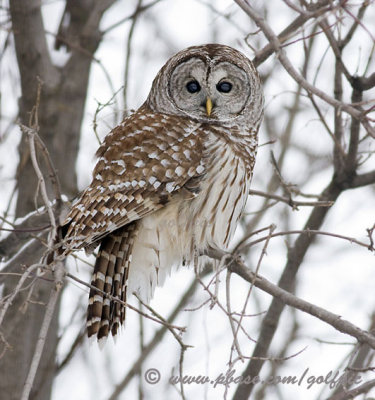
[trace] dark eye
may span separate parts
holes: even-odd
[[[188,82],[186,85],[186,89],[187,89],[189,93],[196,93],[200,91],[201,89],[200,85],[199,84],[196,80],[195,80]]]
[[[216,87],[218,91],[224,93],[228,93],[230,92],[232,88],[232,84],[231,83],[226,81],[221,81],[223,82],[219,82]]]

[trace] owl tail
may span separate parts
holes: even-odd
[[[107,338],[110,331],[113,337],[117,334],[119,326],[124,323],[126,311],[126,307],[115,300],[114,297],[126,303],[127,291],[127,284],[132,251],[137,234],[137,223],[131,223],[107,235],[102,240],[97,258],[95,263],[94,272],[92,277],[87,318],[87,332],[89,337],[96,335],[98,340]],[[106,294],[112,297],[108,297],[104,294]]]

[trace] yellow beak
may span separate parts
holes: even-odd
[[[206,103],[206,112],[208,117],[210,117],[212,109],[212,102],[210,98],[208,97],[207,96]]]

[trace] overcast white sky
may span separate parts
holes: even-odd
[[[138,108],[146,98],[154,76],[170,55],[188,46],[215,41],[234,46],[252,58],[254,53],[243,42],[244,35],[257,30],[245,14],[230,0],[211,1],[217,10],[236,21],[238,27],[208,8],[204,1],[186,0],[164,0],[150,10],[137,24],[134,35],[128,87],[128,108]],[[297,295],[342,316],[366,330],[375,305],[375,271],[374,256],[362,248],[328,237],[319,237],[316,244],[309,251],[299,275]],[[110,339],[101,352],[95,344],[90,346],[86,341],[75,360],[59,376],[54,387],[53,400],[106,399],[138,355],[139,337],[138,315],[128,311],[126,328],[115,343]],[[226,371],[232,343],[232,335],[227,316],[217,306],[211,311],[207,305],[194,312],[182,312],[175,324],[188,327],[183,342],[195,346],[185,354],[185,374],[215,377]],[[288,351],[288,355],[304,350],[301,354],[283,363],[282,373],[299,376],[308,367],[310,375],[325,375],[331,370],[336,370],[343,354],[347,354],[353,339],[337,332],[331,327],[298,311],[299,337]],[[287,180],[302,185],[304,192],[317,193],[329,182],[332,170],[323,168],[306,181],[310,166],[300,147],[320,156],[331,157],[332,142],[322,129],[308,101],[304,100],[305,113],[298,118],[293,140],[296,145],[289,153],[284,168]],[[340,200],[340,207],[332,209],[322,229],[365,240],[366,230],[375,222],[374,203],[374,188],[366,188],[359,193],[345,192]],[[77,168],[81,190],[90,182],[97,143],[91,124],[98,102],[105,103],[112,97],[112,90],[100,64],[93,63]],[[146,398],[155,400],[178,399],[177,392],[167,384],[174,368],[177,375],[179,346],[171,335],[167,335],[162,343],[147,361],[143,368],[158,368],[163,376],[161,382],[153,387],[144,383]],[[63,357],[84,322],[84,314],[88,298],[87,289],[69,281],[63,295],[61,319],[63,337],[59,347],[59,358]],[[106,35],[96,55],[109,74],[114,89],[119,90],[123,86],[126,38],[130,23],[126,22]],[[290,105],[296,85],[279,67],[278,75],[273,73],[265,86],[266,112],[278,116],[276,129],[283,129],[286,123],[285,109]],[[1,209],[5,208],[14,183],[19,132],[16,127],[0,147]],[[191,270],[182,268],[168,279],[162,290],[157,289],[152,306],[166,317],[177,300],[195,277]],[[11,118],[15,117],[17,98],[19,94],[15,58],[8,52],[6,62],[1,63],[1,115]],[[285,238],[271,240],[260,274],[275,283],[284,267],[286,251]],[[270,149],[277,153],[279,147],[277,143],[260,148],[252,188],[264,191],[273,171],[269,159]],[[314,399],[324,387],[317,385],[310,387],[281,385],[276,388],[288,399]],[[275,1],[267,17],[276,33],[284,28],[294,14],[279,1]],[[102,24],[103,31],[133,11],[136,1],[120,1],[105,14]],[[225,389],[208,385],[187,385],[186,390],[187,399],[221,399]],[[63,1],[51,1],[43,8],[46,31],[56,32],[63,8]],[[363,69],[362,55],[372,43],[363,31],[352,49],[352,72]],[[245,281],[232,276],[232,309],[240,311],[249,288]],[[271,356],[279,351],[290,329],[290,314],[295,311],[286,309],[271,348]],[[105,109],[99,116],[99,132],[102,138],[115,124],[116,105]],[[252,293],[248,313],[254,314],[266,310],[271,298],[257,290]],[[332,57],[328,54],[317,81],[320,88],[329,91],[332,87],[332,76],[327,73]],[[289,223],[290,229],[301,229],[311,209],[301,208],[290,215]],[[262,227],[274,222],[281,231],[285,224],[279,210],[265,214]],[[246,318],[244,325],[252,338],[256,340],[261,316]],[[71,272],[88,280],[90,271],[89,267],[69,261]],[[301,44],[288,47],[288,54],[298,67],[303,56]],[[120,400],[136,398],[138,381],[134,380]],[[201,287],[189,308],[197,307],[208,298]],[[272,56],[260,69],[262,75],[278,66]],[[146,343],[158,327],[150,321],[145,321]],[[257,246],[246,261],[253,268],[262,249]],[[262,201],[253,196],[248,203],[247,212],[255,212]],[[242,334],[239,341],[246,355],[251,355],[252,346]],[[67,59],[66,53],[53,51],[53,59],[62,64]],[[249,40],[255,48],[265,43],[264,38],[253,36]],[[313,61],[308,77],[313,77],[320,60]],[[225,281],[221,285],[219,299],[225,304]],[[116,97],[120,111],[123,104],[121,93]],[[240,361],[236,364],[237,376],[242,371],[243,365]],[[267,377],[269,367],[267,363],[260,376]],[[365,169],[375,169],[375,164],[372,158]],[[320,341],[344,343],[340,345],[326,345]],[[1,123],[1,131],[9,122],[4,117]],[[261,129],[260,143],[267,141]],[[270,391],[270,398],[276,398],[276,392]],[[375,18],[373,8],[367,16]],[[54,36],[49,36],[52,51]],[[332,120],[332,114],[327,113],[328,122]],[[75,316],[77,304],[82,304]]]

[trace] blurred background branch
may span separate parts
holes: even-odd
[[[375,9],[373,0],[279,0],[272,2],[237,0],[190,1],[182,0],[62,0],[58,2],[11,0],[0,2],[0,166],[2,193],[0,200],[0,256],[3,262],[0,273],[0,394],[7,399],[46,399],[80,398],[111,399],[217,398],[234,399],[345,399],[374,394],[374,327],[373,252],[375,179],[374,100]],[[126,328],[116,344],[108,342],[101,354],[95,345],[89,348],[84,330],[89,281],[93,259],[80,253],[68,259],[62,277],[40,260],[51,243],[51,227],[58,224],[70,202],[89,181],[96,147],[111,127],[145,100],[153,76],[169,56],[186,46],[216,41],[237,47],[253,60],[263,78],[266,106],[255,173],[247,207],[233,243],[233,255],[210,254],[222,261],[218,270],[213,272],[209,262],[204,272],[196,276],[192,270],[180,268],[156,294],[152,307],[155,321],[130,311]],[[241,378],[296,375],[307,368],[319,376],[337,368],[345,375],[336,387],[258,384],[171,384],[168,379],[183,370],[189,376],[208,376],[212,379],[226,373],[228,366]],[[143,373],[151,367],[161,370],[161,381],[155,386],[146,383]],[[348,384],[349,377],[362,377],[361,385]],[[186,332],[173,329],[187,326]]]

